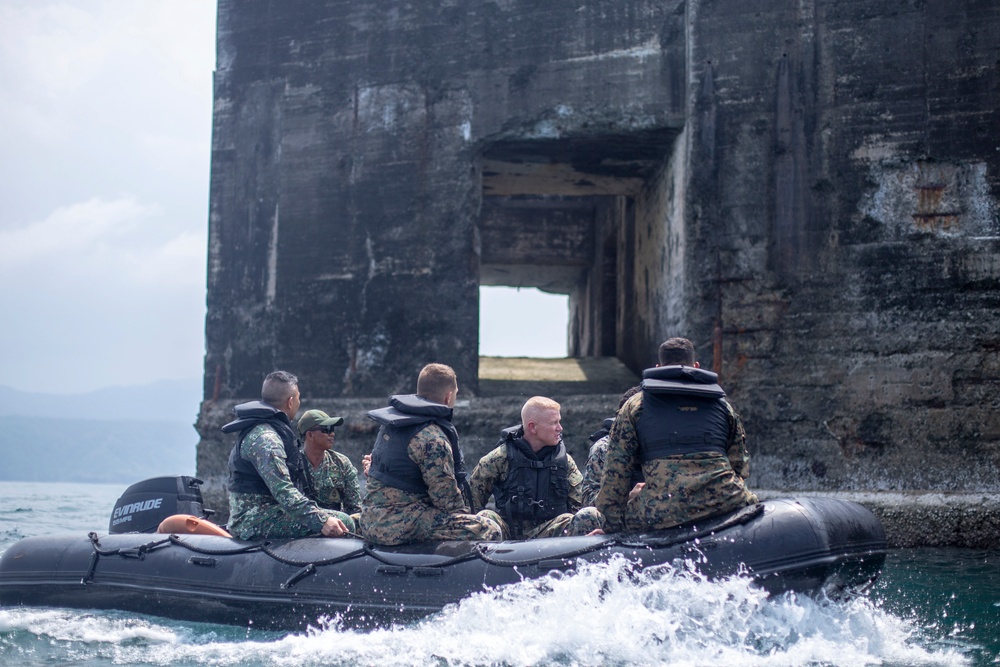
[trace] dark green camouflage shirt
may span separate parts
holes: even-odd
[[[323,506],[334,507],[341,506],[341,511],[348,514],[360,513],[362,504],[357,470],[346,455],[327,449],[319,466],[315,468],[309,467],[317,502]]]
[[[258,535],[258,520],[267,515],[274,505],[279,505],[288,518],[290,533],[301,533],[302,527],[310,533],[320,533],[323,526],[331,514],[319,507],[299,490],[292,482],[287,465],[287,459],[283,442],[275,430],[267,424],[258,424],[251,429],[241,443],[241,453],[254,467],[270,491],[271,495],[237,493],[229,492],[230,511],[229,531],[235,535],[242,536]],[[301,530],[293,531],[291,527],[296,527]]]

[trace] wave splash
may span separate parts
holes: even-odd
[[[709,582],[690,567],[650,569],[638,572],[624,558],[600,564],[581,563],[575,574],[526,581],[472,597],[416,624],[364,631],[347,628],[336,618],[326,619],[304,633],[280,634],[209,625],[175,623],[117,613],[0,609],[0,657],[17,658],[20,664],[43,663],[50,650],[95,664],[212,665],[445,665],[449,666],[500,665],[514,667],[533,665],[731,665],[741,667],[899,665],[969,665],[967,659],[954,649],[932,648],[912,623],[881,610],[867,597],[839,603],[788,594],[772,598],[743,576]]]

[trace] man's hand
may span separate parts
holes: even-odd
[[[348,532],[346,525],[339,519],[335,517],[329,517],[321,529],[322,535],[328,537],[340,537]]]
[[[637,483],[629,493],[628,498],[628,502],[632,501],[641,491],[645,485],[645,482]]]
[[[365,477],[368,477],[371,464],[371,454],[365,454],[362,458],[362,462],[363,470]]]

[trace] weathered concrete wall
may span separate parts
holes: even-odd
[[[691,305],[687,322],[706,350],[714,317],[723,325],[723,378],[745,418],[754,447],[754,482],[769,489],[1000,490],[1000,218],[1000,72],[1000,6],[984,2],[932,3],[702,3],[690,3],[694,109],[687,132],[713,139],[714,165],[692,151],[691,170],[705,178],[692,180],[687,198],[700,212],[689,216],[688,294],[705,300]]]
[[[557,1],[407,3],[397,2],[219,1],[206,367],[206,398],[255,396],[262,372],[279,366],[309,376],[318,396],[378,396],[410,386],[414,373],[429,359],[451,364],[469,389],[476,388],[479,264],[476,223],[483,191],[481,159],[499,145],[501,160],[519,159],[523,150],[563,151],[553,140],[614,136],[678,126],[683,122],[683,53],[661,46],[661,32],[678,2],[580,3]],[[531,142],[527,150],[510,140]]]
[[[951,2],[678,0],[492,1],[453,2],[220,0],[212,179],[206,371],[198,474],[219,478],[229,446],[214,435],[229,402],[255,398],[264,373],[283,367],[303,377],[307,399],[377,407],[388,393],[411,390],[416,370],[429,360],[450,363],[476,410],[479,283],[541,285],[570,295],[573,354],[613,354],[637,371],[653,362],[657,342],[673,334],[694,339],[703,365],[717,369],[746,423],[754,456],[752,485],[781,490],[1000,492],[1000,4],[983,0]],[[603,404],[581,423],[598,422]]]

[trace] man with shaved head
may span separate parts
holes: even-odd
[[[291,421],[300,407],[300,394],[297,377],[287,371],[276,371],[267,375],[262,385],[261,400],[238,405],[233,409],[237,419],[222,427],[223,433],[237,433],[238,437],[229,457],[229,498],[230,510],[229,531],[236,537],[246,540],[293,538],[318,533],[328,537],[338,537],[355,530],[355,525],[347,514],[320,507],[313,498],[314,491],[307,463],[299,447],[297,435]]]
[[[524,539],[587,534],[602,526],[602,517],[594,507],[582,507],[583,476],[563,444],[560,405],[550,398],[534,396],[524,404],[521,411],[521,424],[502,430],[500,444],[480,460],[469,479],[475,507],[483,507],[492,495],[503,521],[504,538]]]

